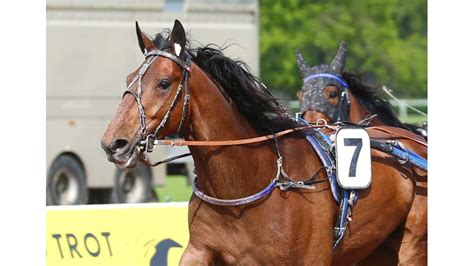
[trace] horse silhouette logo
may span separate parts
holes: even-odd
[[[156,250],[150,261],[150,266],[167,266],[168,264],[168,254],[170,249],[175,247],[182,248],[180,244],[169,238],[161,241],[155,246],[155,250]]]

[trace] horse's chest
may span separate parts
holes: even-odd
[[[190,217],[195,217],[191,223],[191,238],[201,246],[205,246],[214,251],[224,264],[257,265],[263,262],[278,265],[292,265],[295,259],[304,258],[304,253],[308,245],[312,246],[316,239],[311,233],[315,226],[321,228],[328,224],[327,231],[331,233],[332,223],[329,218],[323,223],[316,221],[318,216],[307,208],[303,211],[289,203],[297,200],[298,194],[285,198],[287,205],[281,203],[281,199],[274,199],[279,194],[274,194],[261,205],[249,208],[226,210],[222,208],[209,207],[208,205],[202,205],[195,209],[191,203],[191,210]],[[319,214],[323,208],[319,207]]]

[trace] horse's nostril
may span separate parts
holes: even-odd
[[[126,147],[128,143],[129,142],[125,139],[114,139],[110,145],[110,150],[115,153],[116,152],[120,149]]]

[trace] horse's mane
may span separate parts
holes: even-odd
[[[368,85],[363,83],[360,75],[352,73],[344,72],[342,74],[343,78],[348,84],[350,90],[352,94],[356,96],[360,102],[370,113],[377,114],[377,118],[381,120],[386,125],[398,127],[407,129],[407,126],[402,123],[397,117],[393,111],[392,107],[389,102],[385,99],[377,95],[377,88]]]
[[[261,83],[258,78],[251,74],[246,63],[239,59],[233,60],[223,55],[222,49],[218,47],[215,48],[208,46],[196,49],[197,51],[194,62],[214,79],[220,85],[236,104],[239,110],[246,119],[257,129],[261,129],[280,130],[284,128],[295,127],[294,123],[289,116],[287,111],[277,100]]]
[[[194,62],[216,82],[235,103],[238,109],[241,113],[257,131],[276,131],[297,126],[297,124],[292,120],[287,111],[267,89],[262,84],[257,77],[251,74],[247,64],[239,59],[234,60],[227,57],[222,53],[225,48],[213,44],[193,49],[186,49],[186,51],[191,57]],[[165,50],[169,48],[170,44],[167,37],[169,30],[159,34],[155,38],[155,43],[160,50]]]

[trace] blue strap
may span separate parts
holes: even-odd
[[[314,137],[311,134],[305,133],[305,136],[307,140],[316,152],[325,167],[328,178],[333,196],[336,202],[340,203],[339,190],[339,185],[337,184],[336,175],[334,169],[336,169],[335,164],[331,158],[326,152],[319,141]],[[313,129],[313,132],[322,136],[322,139],[330,145],[332,144],[331,140],[324,134],[317,129]],[[303,119],[298,117],[297,120],[305,125],[309,125],[309,123]],[[328,169],[332,169],[329,172]]]
[[[409,149],[403,150],[396,147],[394,147],[392,153],[394,155],[400,158],[406,158],[409,162],[418,167],[426,171],[428,170],[427,160],[423,158]]]
[[[349,87],[347,84],[340,76],[332,74],[326,73],[321,73],[317,74],[313,74],[304,78],[304,82],[306,82],[309,80],[316,78],[331,78],[337,80],[344,88],[348,89]]]
[[[428,170],[428,163],[426,159],[422,157],[418,154],[407,148],[408,149],[406,149],[409,154],[409,161],[426,171]]]
[[[335,250],[345,234],[347,226],[347,220],[349,204],[349,200],[350,192],[347,190],[343,190],[343,197],[341,200],[341,204],[340,209],[341,207],[339,219],[337,222],[337,226],[335,227],[335,231],[337,238],[334,243],[333,246],[333,250]]]
[[[390,154],[399,159],[410,162],[417,167],[426,171],[428,170],[428,165],[427,160],[419,155],[408,148],[402,148],[396,145],[389,143],[385,143],[371,139],[370,144],[372,148]]]

